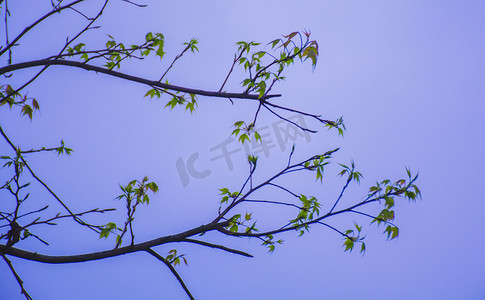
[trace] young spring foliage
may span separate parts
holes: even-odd
[[[0,188],[7,195],[0,205],[0,255],[7,264],[26,299],[32,299],[7,255],[45,263],[66,263],[91,261],[133,253],[146,253],[165,263],[190,298],[194,298],[174,267],[187,262],[184,255],[172,248],[164,258],[153,249],[168,243],[195,244],[249,257],[249,253],[204,239],[206,232],[223,234],[219,242],[226,243],[227,237],[256,239],[272,253],[283,240],[276,237],[288,231],[295,232],[300,236],[318,227],[334,231],[344,238],[344,251],[351,251],[356,244],[361,244],[361,252],[365,251],[363,227],[358,224],[354,217],[369,219],[371,224],[385,225],[384,234],[391,240],[398,237],[399,231],[395,223],[395,204],[400,197],[414,202],[422,194],[415,184],[417,177],[407,170],[408,178],[395,181],[383,180],[370,188],[364,200],[350,199],[345,206],[341,201],[349,184],[362,181],[362,174],[356,171],[354,163],[349,166],[341,165],[342,169],[338,174],[345,179],[339,195],[310,195],[303,186],[289,184],[281,178],[289,177],[291,183],[301,182],[300,173],[314,173],[315,181],[322,183],[327,175],[326,169],[338,148],[308,158],[296,163],[292,162],[295,149],[294,145],[288,158],[274,174],[266,178],[259,177],[258,170],[262,165],[256,155],[248,154],[249,176],[238,185],[220,188],[219,208],[212,218],[202,225],[143,241],[135,241],[134,221],[137,207],[149,205],[152,195],[158,192],[158,185],[145,177],[120,186],[122,193],[116,199],[124,204],[125,223],[118,226],[112,219],[99,218],[93,223],[87,221],[86,215],[104,214],[115,210],[98,208],[77,212],[71,209],[68,196],[64,199],[43,180],[32,163],[41,151],[70,155],[74,152],[61,141],[60,146],[32,148],[21,146],[2,129],[10,124],[0,124],[0,134],[5,145],[0,154],[7,180]],[[261,135],[256,131],[258,114],[265,109],[279,119],[294,125],[301,130],[312,133],[317,132],[289,120],[285,114],[289,113],[312,119],[324,128],[336,128],[341,136],[345,130],[342,117],[332,121],[313,113],[308,113],[274,103],[274,99],[282,95],[270,93],[276,84],[284,80],[284,74],[294,62],[310,62],[312,69],[316,67],[319,55],[319,44],[310,38],[310,32],[292,32],[265,45],[255,42],[238,42],[232,65],[218,92],[202,90],[172,85],[167,78],[169,72],[187,52],[198,52],[198,39],[193,39],[183,44],[183,49],[171,60],[166,59],[164,34],[149,32],[135,44],[122,43],[112,35],[98,47],[83,39],[88,31],[95,33],[100,27],[95,24],[108,6],[108,1],[93,13],[79,5],[85,0],[75,0],[68,3],[53,1],[51,10],[32,22],[30,27],[13,37],[5,29],[5,44],[0,46],[0,54],[6,63],[0,69],[5,81],[0,87],[0,107],[18,108],[21,116],[27,116],[30,121],[40,108],[39,102],[24,91],[47,69],[64,66],[91,71],[88,76],[104,75],[141,84],[148,88],[145,97],[158,100],[165,96],[170,98],[161,105],[170,108],[183,107],[192,113],[198,108],[198,97],[229,99],[234,105],[233,99],[255,103],[257,108],[251,122],[235,121],[232,133],[242,144],[254,137],[256,141],[261,141]],[[60,225],[62,220],[70,221],[95,233],[97,239],[115,238],[115,248],[92,253],[51,256],[23,249],[23,240],[28,238],[49,245],[35,230],[41,225]],[[11,54],[23,46],[23,35],[34,33],[41,22],[66,11],[73,11],[80,14],[86,23],[81,29],[70,34],[61,50],[39,60],[23,61]],[[153,56],[160,65],[160,76],[156,79],[135,76],[123,72],[126,61],[134,63]],[[223,90],[231,75],[234,67],[244,68],[244,77],[235,79],[241,83],[241,91],[230,93]],[[37,183],[50,197],[41,197],[33,204],[38,207],[24,205],[30,199],[31,181]],[[288,218],[282,221],[260,209],[261,206],[280,207],[291,210]],[[345,229],[329,224],[337,215],[350,215],[352,229]],[[18,73],[25,69],[36,70],[31,80],[25,80]],[[20,11],[5,14],[4,22],[6,29],[13,16],[22,16]],[[57,83],[47,81],[42,87],[55,89]],[[283,191],[283,195],[272,199],[275,190]],[[40,55],[33,47],[32,56]],[[135,6],[143,6],[130,1],[124,1]]]
[[[158,192],[158,187],[156,183],[152,182],[147,182],[149,181],[148,177],[144,177],[141,181],[137,180],[132,180],[126,185],[121,185],[119,186],[123,193],[115,198],[118,200],[125,200],[127,217],[123,228],[119,228],[115,223],[111,222],[107,223],[100,232],[100,238],[107,238],[110,233],[117,233],[116,242],[116,248],[121,246],[123,237],[128,230],[130,230],[131,240],[131,246],[134,242],[133,222],[137,206],[140,204],[148,205],[150,201],[148,193],[149,191],[153,193]]]

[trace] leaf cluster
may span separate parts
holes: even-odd
[[[273,241],[274,237],[272,234],[267,234],[263,239],[262,246],[264,246],[268,248],[268,252],[271,253],[273,253],[275,249],[277,244],[283,244],[284,241],[282,239],[274,240]]]
[[[21,115],[26,116],[31,120],[34,112],[40,109],[39,104],[35,98],[31,98],[26,95],[22,95],[9,84],[4,85],[0,86],[0,99],[2,99],[0,106],[6,105],[7,103],[10,109],[14,106],[17,106],[21,108]]]
[[[126,185],[121,185],[119,186],[123,193],[115,198],[116,200],[120,200],[124,199],[126,203],[126,211],[127,217],[123,228],[117,227],[116,223],[110,222],[105,225],[104,226],[100,234],[100,238],[107,238],[110,233],[121,232],[116,238],[116,248],[122,244],[123,237],[129,229],[131,237],[131,244],[134,244],[133,222],[135,218],[134,215],[139,204],[149,205],[150,199],[147,193],[149,192],[155,193],[159,191],[158,185],[154,182],[149,182],[148,177],[144,177],[141,181],[137,180],[132,180]]]
[[[308,233],[309,229],[309,225],[308,223],[314,219],[314,216],[319,216],[320,212],[321,205],[318,201],[314,196],[308,197],[302,194],[299,197],[300,203],[301,201],[300,209],[296,218],[290,221],[290,223],[295,229],[299,231],[299,236],[301,236],[305,233],[305,229]]]
[[[129,46],[125,46],[125,44],[117,41],[113,36],[108,35],[109,39],[105,44],[105,48],[93,50],[88,50],[85,43],[79,43],[73,46],[69,46],[61,56],[61,58],[70,57],[77,57],[85,63],[89,62],[93,60],[102,59],[104,62],[103,66],[104,66],[111,70],[115,68],[120,69],[122,60],[131,58],[142,59],[153,53],[158,57],[162,59],[165,54],[164,49],[164,38],[163,34],[150,32],[145,35],[145,42],[138,44],[133,44]]]
[[[179,255],[177,254],[177,250],[173,249],[171,250],[170,250],[168,255],[165,258],[165,259],[168,263],[173,265],[175,266],[180,265],[180,260],[182,259],[184,263],[184,264],[188,266],[188,263],[186,259],[184,254]]]
[[[327,221],[340,214],[349,213],[369,218],[379,226],[382,222],[386,226],[384,233],[391,240],[399,236],[399,230],[393,223],[395,216],[394,209],[396,198],[406,198],[413,202],[420,197],[420,191],[414,183],[417,178],[408,170],[408,180],[382,181],[370,188],[366,199],[342,208],[338,205],[350,182],[360,182],[363,175],[356,171],[353,161],[350,166],[343,165],[339,176],[348,176],[340,194],[334,201],[319,202],[316,196],[307,196],[305,192],[296,192],[277,181],[284,176],[308,171],[315,172],[317,181],[323,182],[324,171],[336,148],[292,165],[293,146],[286,166],[266,180],[253,179],[259,157],[252,155],[246,156],[250,167],[249,175],[238,190],[219,188],[221,199],[217,216],[209,223],[178,233],[156,238],[146,242],[135,244],[134,222],[136,209],[140,205],[150,205],[150,195],[159,191],[158,185],[145,177],[120,186],[122,194],[115,198],[124,202],[126,209],[126,220],[121,226],[111,221],[96,226],[81,219],[84,214],[103,213],[112,209],[93,209],[75,214],[49,186],[36,175],[26,159],[32,153],[48,151],[69,155],[74,151],[64,145],[64,140],[58,147],[23,150],[9,139],[0,126],[0,132],[5,141],[14,151],[15,155],[2,155],[3,165],[12,175],[0,189],[9,192],[14,209],[0,212],[0,240],[8,242],[0,245],[3,257],[9,263],[3,253],[33,260],[60,263],[85,261],[105,258],[138,251],[146,251],[166,264],[191,298],[191,294],[173,267],[187,262],[184,255],[172,249],[165,258],[153,251],[152,247],[175,242],[190,242],[250,257],[251,255],[239,250],[191,238],[212,231],[218,231],[229,236],[259,239],[269,252],[273,252],[277,244],[283,243],[282,239],[275,239],[277,235],[287,231],[296,231],[301,235],[317,226],[323,226],[340,234],[344,239],[345,251],[351,251],[357,243],[361,243],[361,252],[365,251],[364,236],[361,227],[355,221],[352,229],[344,230],[329,225]],[[198,40],[194,38],[183,44],[183,49],[173,60],[158,81],[132,76],[119,71],[124,60],[142,60],[151,55],[165,60],[165,39],[162,33],[148,32],[138,44],[129,45],[118,41],[112,36],[99,49],[78,41],[81,36],[89,30],[99,27],[92,25],[103,13],[107,0],[93,18],[72,7],[84,1],[77,0],[62,6],[62,0],[52,2],[53,10],[34,22],[32,26],[10,41],[6,30],[6,45],[0,48],[0,56],[8,52],[8,65],[0,67],[0,74],[10,77],[16,70],[42,66],[42,70],[31,80],[16,88],[7,84],[0,86],[0,106],[8,104],[10,108],[17,106],[21,108],[21,115],[32,119],[34,111],[39,110],[38,100],[19,93],[47,69],[55,65],[65,65],[102,73],[134,82],[142,83],[151,88],[144,96],[153,99],[167,94],[170,98],[164,106],[171,109],[180,106],[193,113],[197,107],[197,95],[230,99],[256,100],[259,104],[252,122],[237,121],[232,133],[242,144],[254,136],[256,141],[261,141],[261,137],[255,128],[258,114],[261,108],[265,108],[279,118],[308,132],[316,132],[302,126],[280,115],[279,111],[290,112],[317,120],[329,129],[336,128],[341,136],[345,129],[342,118],[332,121],[326,120],[315,114],[307,113],[272,103],[271,99],[282,95],[269,94],[276,83],[285,79],[283,73],[291,65],[298,61],[303,63],[309,60],[314,71],[318,60],[319,52],[318,42],[310,39],[310,32],[294,32],[272,41],[264,47],[255,42],[238,42],[233,64],[219,92],[211,92],[172,85],[165,77],[179,59],[189,51],[193,53],[198,51]],[[83,255],[56,257],[10,248],[20,240],[29,237],[33,237],[46,244],[31,228],[35,225],[56,225],[57,219],[70,219],[96,232],[98,238],[108,238],[111,234],[116,235],[115,249]],[[71,38],[67,39],[62,51],[45,59],[12,64],[12,50],[22,36],[46,18],[69,7],[86,18],[87,25]],[[39,183],[66,212],[47,217],[37,215],[47,212],[48,205],[24,213],[22,204],[29,198],[28,188],[30,183],[20,176],[26,172]],[[280,206],[292,209],[297,216],[281,225],[269,213],[262,216],[270,219],[269,229],[256,228],[256,205]],[[235,65],[244,68],[245,74],[241,82],[243,93],[227,93],[222,90]],[[251,197],[258,191],[265,188],[283,190],[285,195],[277,199]],[[376,215],[362,210],[372,205],[380,205],[380,213]],[[131,238],[131,245],[120,248],[127,232]],[[24,294],[23,283],[9,264]],[[245,213],[236,213],[243,204],[249,206]],[[5,15],[5,22],[7,26],[9,15]],[[29,216],[33,216],[33,220],[27,221]]]
[[[241,41],[237,43],[239,55],[236,55],[238,64],[243,66],[246,72],[249,73],[249,77],[245,79],[241,82],[246,89],[245,93],[256,92],[260,98],[268,94],[275,83],[286,78],[281,75],[285,68],[294,63],[296,59],[303,61],[310,59],[312,62],[312,68],[316,68],[317,59],[319,54],[318,49],[318,44],[315,40],[310,40],[310,33],[305,31],[303,34],[299,32],[293,32],[281,38],[274,40],[266,45],[271,45],[271,51],[261,50],[252,53],[251,55],[243,56],[244,53],[249,54],[252,47],[260,45],[261,43]],[[266,56],[269,60],[263,60]],[[275,53],[279,50],[279,54]]]
[[[344,251],[347,251],[352,252],[353,249],[355,245],[356,244],[360,243],[361,244],[360,253],[364,253],[366,249],[366,245],[363,241],[365,237],[361,237],[362,226],[359,226],[355,221],[354,224],[355,230],[353,229],[346,230],[344,233],[344,244],[343,244],[345,247]]]
[[[254,127],[254,123],[246,124],[246,122],[242,121],[236,121],[233,126],[235,128],[230,135],[234,135],[236,138],[239,135],[238,141],[242,144],[246,141],[250,142],[250,138],[251,134],[253,134],[256,142],[261,140],[261,135],[256,131]]]

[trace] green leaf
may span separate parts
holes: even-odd
[[[290,40],[297,34],[299,33],[296,31],[294,32],[293,32],[287,35],[288,36],[282,36],[289,39],[287,40]]]
[[[254,166],[256,166],[258,158],[258,156],[250,155],[248,155],[248,162]]]
[[[32,105],[34,108],[34,110],[39,110],[40,108],[38,103],[36,99],[32,99]]]
[[[238,121],[234,123],[234,125],[235,127],[239,127],[243,125],[245,123],[242,121]]]
[[[22,108],[21,112],[22,116],[26,115],[30,118],[28,119],[32,119],[33,110],[31,106],[27,104],[25,104]]]
[[[116,229],[116,224],[111,222],[108,222],[101,231],[100,234],[100,238],[107,238],[112,231],[112,230]]]
[[[107,62],[104,66],[111,70],[112,69],[113,69],[116,63],[111,61]]]
[[[154,193],[158,191],[159,189],[157,184],[153,182],[151,182],[147,184],[147,188],[149,188],[153,193],[154,191]]]
[[[352,252],[354,245],[354,241],[351,239],[347,237],[346,239],[345,237],[345,243],[344,241],[345,250],[343,251],[347,251]]]
[[[386,196],[384,197],[385,201],[385,204],[388,209],[392,208],[394,205],[394,199],[392,197]]]
[[[229,200],[229,196],[224,196],[220,202],[221,204],[228,201]]]
[[[399,229],[396,227],[389,225],[388,225],[385,230],[384,233],[387,233],[387,238],[391,240],[397,237],[398,237],[399,233]]]
[[[238,225],[236,223],[232,223],[232,225],[229,230],[232,232],[236,233],[238,230]]]
[[[191,52],[195,53],[195,51],[199,51],[196,45],[198,42],[198,40],[194,38],[188,43],[185,43],[183,44],[189,46],[189,48],[191,51]]]
[[[106,48],[110,49],[111,48],[115,47],[116,46],[116,42],[115,40],[111,40],[107,42],[106,43]]]
[[[255,139],[256,141],[260,140],[258,141],[262,141],[261,137],[259,133],[255,131],[254,133]]]
[[[239,141],[243,144],[246,140],[249,141],[249,138],[247,134],[243,134],[239,137]]]
[[[266,85],[265,81],[261,81],[257,86],[259,87],[258,91],[259,95],[259,98],[263,97],[263,96],[265,93],[266,89]]]
[[[158,98],[160,98],[161,94],[160,93],[157,89],[151,89],[143,96],[145,97],[150,96],[150,100],[151,99],[155,96]]]
[[[358,232],[360,233],[362,229],[362,227],[358,225],[358,224],[354,222],[354,225]]]
[[[270,47],[273,49],[279,42],[283,42],[282,41],[281,39],[276,39],[274,40],[269,43],[268,42],[268,46],[269,44],[273,45]]]

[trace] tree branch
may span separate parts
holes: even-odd
[[[56,60],[42,59],[21,63],[13,64],[0,68],[0,75],[10,72],[22,69],[40,66],[57,65],[69,66],[105,74],[127,80],[161,88],[185,93],[211,97],[246,99],[255,100],[259,101],[282,96],[279,94],[267,95],[260,98],[258,94],[232,93],[219,92],[199,90],[162,83],[158,81],[145,79],[145,78],[138,77],[115,71],[109,69],[80,62],[65,60]]]
[[[42,186],[44,186],[51,195],[67,210],[76,222],[93,230],[98,233],[98,230],[91,225],[86,223],[81,219],[76,216],[59,197],[51,190],[49,186],[42,181],[33,171],[22,156],[20,156],[20,158],[29,171],[33,178],[37,180]],[[1,126],[0,127],[0,133],[11,147],[12,147],[15,152],[17,152],[17,148],[10,140],[3,130]]]
[[[219,229],[227,225],[228,222],[223,222],[221,223],[211,223],[194,228],[178,234],[161,237],[145,242],[109,250],[85,254],[64,256],[52,256],[40,254],[12,247],[7,250],[5,245],[0,245],[0,253],[6,249],[5,254],[33,261],[54,264],[75,263],[103,259],[141,251],[147,251],[149,248],[163,244],[177,242],[181,242],[192,236]]]
[[[33,298],[28,294],[23,285],[23,281],[22,280],[13,267],[12,263],[11,262],[6,256],[4,253],[0,254],[5,261],[9,267],[11,271],[16,279],[21,289],[21,294],[23,294],[27,300],[33,300]]]
[[[194,297],[193,297],[185,284],[182,279],[176,271],[175,269],[168,261],[153,250],[149,248],[146,251],[161,261],[169,268],[172,273],[176,278],[179,282],[183,288],[185,292],[186,292],[190,299],[194,299]]]
[[[14,46],[17,41],[24,35],[29,31],[36,26],[41,22],[50,16],[63,10],[70,7],[82,2],[86,0],[77,0],[67,5],[54,10],[46,14],[42,17],[40,18],[32,24],[24,29],[21,33],[8,44],[5,48],[0,51],[0,56],[2,55],[13,46]]]
[[[300,125],[284,117],[283,117],[268,107],[267,105],[263,104],[264,107],[273,114],[279,118],[287,122],[292,124],[300,129],[304,131],[307,131],[311,133],[317,133],[317,131],[308,129],[308,128],[303,127]]]
[[[209,247],[214,248],[220,249],[231,253],[237,254],[248,257],[253,257],[253,255],[247,253],[239,250],[233,249],[220,245],[210,243],[203,241],[192,239],[184,239],[184,240],[180,242],[186,242],[193,243]]]
[[[278,201],[266,200],[246,199],[245,198],[242,202],[262,203],[271,204],[275,204],[279,205],[288,206],[294,207],[298,209],[302,209],[302,208],[294,204],[290,203],[282,202]]]

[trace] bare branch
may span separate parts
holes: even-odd
[[[27,225],[23,226],[23,228],[27,228],[34,225],[45,224],[47,224],[52,225],[52,221],[59,220],[57,219],[67,218],[75,216],[76,217],[88,214],[97,213],[104,213],[109,211],[113,211],[116,209],[112,208],[107,209],[103,209],[95,208],[97,209],[93,209],[79,213],[64,215],[57,214],[56,216],[50,218],[45,220],[41,220],[37,219],[38,220],[33,221]],[[39,210],[40,211],[46,208],[47,208],[47,206]]]
[[[146,251],[161,261],[169,268],[172,273],[176,278],[179,282],[183,288],[185,292],[186,292],[190,299],[194,299],[189,290],[185,284],[182,279],[176,271],[175,269],[168,261],[153,250],[151,249],[147,249]]]
[[[88,224],[83,221],[75,215],[59,197],[51,190],[49,186],[42,181],[33,171],[22,156],[20,156],[20,158],[29,171],[32,176],[56,199],[70,214],[76,222],[84,226],[86,226],[96,232],[100,232],[98,230],[91,225]],[[17,152],[17,148],[10,140],[3,130],[1,126],[0,127],[0,133],[12,148],[15,152]]]
[[[334,227],[322,222],[317,222],[315,223],[320,224],[329,228],[343,236],[348,236],[342,232]]]
[[[248,257],[253,257],[252,255],[245,252],[239,250],[233,249],[220,245],[210,243],[203,241],[192,239],[186,239],[180,242],[186,242],[193,243],[209,247],[214,248],[220,249],[231,253],[237,254]]]
[[[299,198],[299,195],[296,194],[292,192],[288,189],[276,184],[272,183],[268,183],[268,185],[274,186],[283,190],[287,192],[293,196],[297,198]]]
[[[147,5],[142,4],[138,4],[134,2],[127,0],[121,0],[128,3],[129,3],[138,7],[147,7]]]
[[[268,105],[273,107],[295,113],[310,117],[315,119],[322,123],[327,124],[334,126],[336,126],[335,122],[328,120],[323,119],[322,120],[321,115],[317,115],[308,113],[306,113],[302,111],[297,110],[281,106],[269,102],[265,102],[265,105]]]
[[[22,150],[21,153],[24,154],[40,152],[49,151],[54,151],[59,149],[59,147],[55,147],[51,148],[46,148],[36,149],[26,150]]]
[[[173,66],[178,59],[180,59],[183,55],[190,47],[191,46],[190,43],[189,43],[182,52],[175,57],[171,64],[163,74],[159,80],[159,82],[161,82],[165,76]]]
[[[8,44],[5,48],[0,51],[0,56],[2,55],[14,45],[18,42],[19,39],[29,31],[36,26],[41,22],[50,16],[63,10],[80,3],[86,0],[78,0],[69,4],[51,11],[40,18],[32,24],[24,29],[21,33]]]
[[[6,255],[2,253],[0,254],[5,261],[9,267],[11,271],[16,279],[21,289],[21,294],[23,294],[24,295],[26,299],[30,300],[34,300],[33,299],[27,292],[24,287],[22,279],[20,277],[15,270],[11,262],[6,256]]]
[[[283,117],[271,109],[265,104],[269,102],[266,102],[266,103],[262,105],[269,111],[279,118],[285,121],[294,125],[300,129],[304,131],[311,132],[311,133],[315,133],[318,131],[308,129],[308,128],[303,127],[295,122],[292,121],[284,117]]]
[[[268,200],[264,200],[248,199],[244,199],[242,202],[263,203],[272,204],[282,205],[285,206],[289,206],[294,207],[298,209],[300,209],[302,208],[294,204],[284,202]]]
[[[219,92],[222,92],[223,89],[232,72],[237,61],[241,58],[243,53],[245,50],[246,49],[241,49],[241,51],[238,56],[235,55],[233,63],[230,70],[225,79],[220,89],[219,88]]]
[[[5,25],[5,31],[6,45],[7,45],[11,44],[9,42],[8,21],[8,17],[10,16],[10,13],[8,9],[8,2],[9,1],[5,0],[5,15],[4,19]],[[8,49],[8,64],[11,64],[12,60],[12,53],[11,49]],[[1,57],[1,52],[0,55]],[[4,53],[3,51],[2,53]]]
[[[339,196],[330,210],[329,213],[333,213],[331,212],[333,211],[340,200],[342,198],[343,194],[347,188],[352,179],[352,176],[349,176],[346,182],[346,183],[342,189],[339,195]]]

